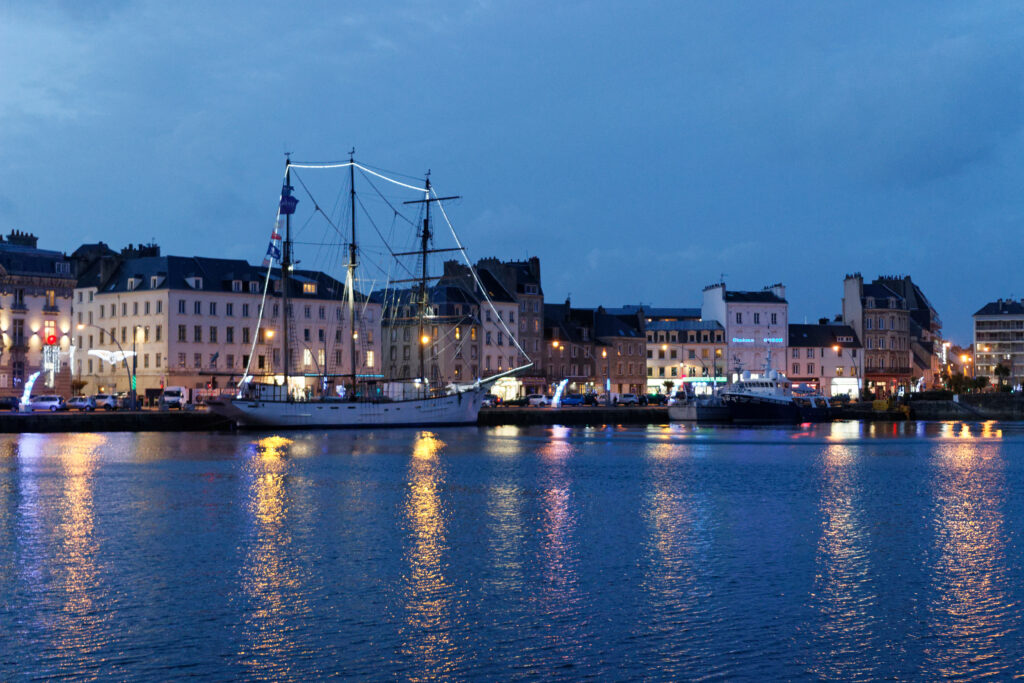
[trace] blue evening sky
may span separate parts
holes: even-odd
[[[949,337],[967,344],[972,311],[1000,296],[1024,297],[1019,261],[1022,248],[1024,9],[1012,2],[500,2],[221,2],[0,0],[0,230],[22,229],[41,235],[41,246],[70,251],[83,242],[102,240],[113,246],[154,239],[169,254],[263,258],[286,149],[303,159],[338,159],[354,146],[362,160],[417,175],[430,168],[440,192],[464,195],[450,210],[474,256],[541,257],[547,299],[584,305],[636,303],[699,307],[702,288],[725,274],[730,289],[756,289],[780,280],[787,285],[793,323],[839,312],[843,274],[911,274],[939,309]]]

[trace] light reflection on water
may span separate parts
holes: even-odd
[[[1006,554],[1007,536],[1003,511],[1006,493],[1004,452],[991,446],[942,445],[931,460],[933,472],[933,526],[936,557],[932,574],[933,589],[927,608],[937,636],[936,645],[926,648],[926,672],[928,676],[960,679],[985,676],[1001,678],[1020,671],[1021,661],[1005,650],[1011,639],[1019,638],[1019,597],[1012,597],[1007,590],[1010,578]]]
[[[738,678],[742,679],[1007,678],[1022,672],[1021,609],[1024,584],[1024,427],[997,423],[946,422],[721,429],[677,425],[653,427],[456,429],[271,435],[13,435],[0,440],[0,677],[151,679],[198,677],[285,680],[341,675],[361,679],[433,679]]]

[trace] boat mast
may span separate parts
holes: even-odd
[[[349,247],[349,262],[347,268],[348,312],[351,329],[349,341],[351,370],[351,382],[352,396],[355,397],[357,371],[356,345],[357,333],[354,312],[354,293],[355,271],[357,264],[356,233],[356,196],[354,182],[354,147],[350,153],[350,189],[351,237]]]
[[[291,247],[290,224],[291,211],[285,211],[285,239],[282,252],[281,275],[282,307],[283,320],[282,325],[284,359],[283,364],[284,384],[287,400],[291,400],[291,394],[289,386],[290,344],[289,326],[288,279],[291,266]],[[286,156],[285,186],[282,193],[290,193],[291,189],[290,180],[290,157]]]
[[[425,215],[421,237],[421,293],[418,316],[419,320],[419,375],[422,385],[425,389],[425,350],[426,346],[425,319],[428,303],[427,286],[427,265],[428,243],[430,236],[430,181],[428,172],[425,185],[427,201],[425,205]]]

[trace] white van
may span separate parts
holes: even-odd
[[[188,391],[185,387],[177,386],[169,386],[164,388],[160,398],[161,407],[183,409],[188,400]]]

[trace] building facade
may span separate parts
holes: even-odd
[[[286,341],[280,271],[271,272],[266,309],[261,311],[267,272],[244,261],[198,257],[159,256],[159,247],[150,246],[100,258],[86,267],[79,277],[75,291],[74,334],[80,351],[75,364],[75,374],[91,393],[128,391],[133,372],[140,396],[155,397],[164,386],[183,386],[191,390],[215,392],[235,387],[247,371],[258,382],[284,383],[284,348],[289,347],[289,389],[294,395],[330,393],[335,387],[350,383],[353,372],[350,338],[356,346],[356,374],[364,378],[379,376],[380,308],[362,298],[356,303],[355,330],[350,323],[343,284],[319,272],[294,270],[290,279]]]
[[[786,367],[786,349],[788,341],[788,303],[785,297],[785,287],[780,283],[769,286],[760,291],[732,291],[727,289],[724,282],[705,287],[703,294],[702,320],[718,322],[725,330],[726,356],[726,367],[731,379],[735,380],[742,372],[749,372],[754,376],[761,374],[768,367],[784,373]]]
[[[1012,386],[1024,384],[1024,301],[1009,299],[999,299],[985,305],[973,315],[973,361],[976,365],[974,372],[979,376],[988,376],[993,383],[998,383],[996,367],[1001,365],[1009,372],[1003,381]]]
[[[864,362],[863,369],[864,389],[879,397],[888,397],[898,392],[902,386],[907,391],[912,387],[914,376],[911,352],[909,307],[906,300],[896,292],[883,284],[865,284],[861,275],[858,273],[845,277],[842,321],[852,328],[863,344]]]
[[[0,352],[0,396],[22,396],[30,381],[32,394],[55,393],[66,397],[71,394],[71,361],[76,352],[70,333],[72,309],[72,295],[75,284],[72,261],[62,253],[38,248],[36,236],[15,230],[8,234],[6,240],[0,239],[0,331],[3,337]]]
[[[715,321],[677,320],[654,320],[646,323],[647,393],[671,393],[686,384],[700,385],[703,394],[711,384],[723,384],[727,381],[725,359],[727,347],[722,326]]]
[[[789,331],[787,376],[796,388],[819,392],[827,396],[848,396],[854,400],[859,399],[861,391],[864,355],[857,335],[851,326],[822,319],[816,324],[789,324]]]

